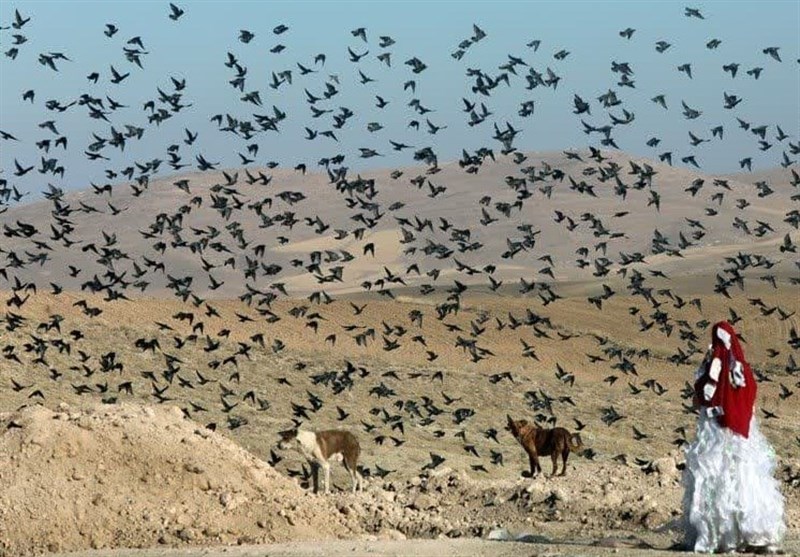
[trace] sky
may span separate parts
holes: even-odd
[[[0,140],[1,177],[34,198],[50,184],[69,190],[122,181],[105,173],[153,159],[165,159],[169,145],[180,144],[183,161],[195,168],[198,153],[221,168],[238,166],[248,144],[260,145],[254,166],[273,161],[289,168],[304,162],[312,170],[320,158],[344,154],[346,166],[354,170],[412,165],[414,150],[431,146],[442,162],[458,159],[463,149],[502,148],[494,138],[494,124],[519,130],[513,146],[522,151],[555,151],[599,146],[600,134],[583,134],[581,120],[600,127],[627,110],[635,116],[632,124],[615,126],[612,135],[621,151],[657,159],[660,153],[672,152],[675,166],[683,156],[694,155],[704,173],[737,173],[740,159],[751,156],[754,170],[778,166],[787,144],[776,141],[777,125],[796,143],[800,132],[800,2],[435,2],[175,2],[185,13],[176,21],[171,20],[169,2],[157,1],[1,1],[0,26],[10,27],[17,11],[30,20],[21,28],[0,30],[0,52],[8,53],[19,34],[26,37],[15,59],[0,53],[0,129],[20,140]],[[274,105],[287,114],[278,132],[263,132],[249,141],[222,131],[209,118],[220,113],[251,121],[253,114],[271,114]],[[355,115],[336,134],[338,141],[319,136],[308,141],[305,129],[332,130],[331,113],[312,119],[304,89],[319,97],[333,74],[339,79],[337,96],[314,104],[318,109],[351,109]],[[127,124],[146,128],[142,141],[129,141],[124,151],[103,149],[109,160],[90,161],[84,153],[93,135],[109,138],[111,125],[122,131]],[[144,103],[174,90],[170,77],[187,80],[181,102],[191,105],[158,126],[148,123]],[[89,118],[86,106],[74,105],[62,113],[46,109],[48,99],[67,104],[85,94],[127,105],[109,115],[111,123]],[[528,63],[485,96],[473,92],[470,68],[497,77],[510,54]],[[549,68],[561,78],[556,89],[541,86],[528,91],[524,74],[531,68],[543,73]],[[492,114],[480,125],[469,126],[462,99],[485,104]],[[235,70],[224,66],[230,51],[247,70],[244,93],[229,85]],[[141,69],[126,61],[122,48],[137,35],[145,45]],[[755,126],[767,124],[770,149],[760,152],[755,135],[739,127],[737,117]],[[620,87],[611,62],[630,64],[636,88]],[[469,47],[459,61],[451,55],[472,33],[476,23],[487,36]],[[57,158],[65,177],[37,172],[43,158]],[[57,60],[57,72],[38,62],[40,53],[63,52],[70,60]],[[292,69],[292,84],[270,89],[271,74]],[[623,104],[605,110],[596,97],[613,89]],[[67,135],[68,149],[52,146],[47,154],[35,143]],[[573,114],[575,94],[590,104],[591,114]],[[733,111],[723,108],[723,92],[743,99]],[[259,91],[262,107],[241,101],[242,94]],[[682,114],[681,101],[703,113],[689,121]],[[415,57],[428,66],[417,75],[404,62]],[[110,83],[111,66],[130,76],[119,84]],[[534,101],[532,116],[519,116],[521,102]],[[414,145],[414,149],[393,152],[388,140]],[[704,20],[684,16],[686,5],[700,9]],[[431,112],[421,115],[407,104],[415,98]],[[383,156],[361,159],[359,148],[372,148]],[[358,53],[370,52],[357,63],[350,62],[347,47]],[[37,166],[24,176],[15,176],[15,159],[22,167]],[[736,78],[723,71],[722,65],[740,63]],[[186,128],[199,136],[191,146],[183,143]],[[767,47],[779,47],[780,63],[763,52]],[[256,35],[247,45],[238,40],[241,29]],[[447,126],[435,134],[427,133],[426,117],[436,126]],[[396,44],[381,49],[379,36],[391,36]],[[758,81],[744,73],[754,67],[764,68]],[[672,45],[664,53],[656,52],[655,43],[664,40]],[[391,68],[376,58],[383,52],[391,52]],[[723,140],[712,138],[711,128],[723,125]],[[667,110],[650,100],[658,94],[666,97]],[[110,38],[103,33],[110,22],[120,30]],[[709,141],[691,147],[688,133]],[[297,62],[317,72],[301,77]],[[365,27],[368,43],[350,32]],[[402,88],[409,79],[417,81],[415,93]],[[676,68],[690,62],[692,79]],[[376,94],[390,102],[384,109],[376,107]],[[39,126],[54,120],[58,135]],[[628,27],[636,29],[629,40],[618,34]],[[35,91],[33,103],[21,99],[29,89]],[[92,71],[101,74],[96,85],[86,78]],[[705,46],[712,38],[722,41],[715,50]],[[289,29],[278,36],[272,30],[281,23]],[[358,71],[376,81],[360,84]],[[313,61],[319,53],[327,55],[324,66]],[[420,121],[420,131],[407,127],[411,119]],[[379,123],[383,129],[368,132],[368,123]],[[534,40],[542,41],[537,51],[525,45]],[[553,56],[562,49],[570,53],[560,61]],[[279,43],[286,48],[278,54],[269,51]],[[645,145],[653,137],[661,141],[655,148]],[[162,174],[175,172],[163,163]]]

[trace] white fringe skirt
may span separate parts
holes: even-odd
[[[784,521],[784,501],[774,474],[776,463],[775,453],[766,438],[761,434],[755,416],[751,422],[749,437],[745,438],[718,424],[716,419],[707,417],[701,412],[697,428],[697,438],[686,450],[686,465],[683,475],[684,492],[683,505],[683,518],[686,548],[705,553],[734,551],[748,546],[777,547],[783,539],[786,529]]]

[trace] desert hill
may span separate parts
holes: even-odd
[[[740,252],[779,256],[771,273],[783,280],[797,271],[792,258],[778,254],[785,235],[796,231],[786,220],[795,194],[789,169],[778,169],[765,175],[772,193],[765,195],[745,173],[724,178],[725,185],[714,184],[715,177],[611,152],[602,153],[603,161],[591,160],[589,151],[577,151],[574,158],[561,153],[530,153],[518,164],[509,157],[486,158],[472,175],[455,162],[441,164],[437,173],[426,174],[426,167],[405,168],[396,180],[386,170],[362,174],[363,180],[374,180],[374,195],[338,192],[325,173],[252,168],[227,170],[231,185],[221,172],[196,173],[152,180],[147,190],[135,197],[127,185],[115,185],[111,194],[89,190],[67,193],[61,202],[73,209],[67,220],[74,229],[69,238],[77,243],[68,249],[42,250],[25,238],[8,237],[3,248],[17,251],[22,260],[43,252],[49,260],[13,269],[13,275],[45,285],[50,281],[72,290],[107,270],[97,263],[104,246],[127,256],[114,262],[116,273],[127,273],[124,280],[147,282],[145,295],[168,295],[166,275],[193,278],[191,290],[203,298],[233,298],[245,293],[244,282],[262,290],[277,282],[283,284],[290,295],[305,295],[323,287],[327,293],[361,292],[364,282],[386,279],[386,269],[410,285],[434,282],[425,273],[438,268],[441,281],[489,284],[483,267],[495,265],[494,279],[517,283],[520,277],[530,281],[597,281],[595,261],[605,257],[619,265],[621,254],[643,253],[648,269],[701,276],[714,273],[725,259]],[[50,233],[52,203],[41,201],[12,208],[0,217],[0,222],[14,229],[19,221],[34,226],[44,236]],[[502,258],[512,242],[524,243],[526,224],[532,240],[510,257]],[[268,185],[247,185],[245,172],[272,178]],[[667,253],[652,254],[654,236],[662,234]],[[245,278],[246,257],[258,263],[255,273]],[[515,192],[508,182],[528,177],[527,185]],[[144,257],[155,263],[164,262],[165,272],[147,267]],[[319,269],[308,271],[313,251],[319,255]],[[624,202],[616,189],[618,181],[628,186]],[[694,196],[685,190],[700,181],[703,185]],[[514,207],[522,189],[531,195]],[[374,256],[363,252],[368,243],[374,245]],[[181,223],[167,225],[180,212]],[[583,257],[575,253],[582,246],[589,252]],[[207,273],[202,258],[215,267]],[[434,245],[451,253],[433,250],[422,252]],[[407,269],[416,262],[420,275]],[[188,183],[186,192],[175,183]],[[434,195],[430,188],[445,188]],[[129,296],[141,291],[132,286]],[[217,284],[211,289],[210,273]],[[262,216],[255,213],[258,202]]]

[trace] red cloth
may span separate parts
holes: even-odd
[[[749,436],[749,430],[757,389],[755,378],[751,368],[745,357],[739,340],[733,327],[725,320],[714,325],[712,332],[712,357],[707,364],[705,372],[695,384],[695,390],[703,406],[712,407],[721,406],[724,414],[716,419],[723,426],[746,438]],[[715,392],[710,401],[706,400],[702,393],[703,387],[711,380],[708,373],[711,363],[715,358],[719,358],[722,365]],[[737,388],[731,383],[730,373],[735,361],[741,362],[746,385]],[[717,332],[720,328],[726,331],[730,336],[730,349],[726,348],[724,342],[718,337]]]

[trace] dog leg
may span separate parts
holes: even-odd
[[[309,461],[311,472],[311,478],[313,490],[315,494],[319,492],[319,464],[315,461]]]
[[[569,455],[569,451],[567,448],[562,454],[563,463],[562,470],[560,475],[564,476],[566,475],[567,463]]]
[[[323,465],[324,472],[325,486],[325,495],[329,494],[330,490],[330,465],[327,461]]]
[[[534,453],[530,455],[531,461],[532,477],[536,477],[540,473],[542,472],[542,468],[538,457],[538,453]]]
[[[356,481],[355,472],[353,468],[349,466],[346,458],[343,462],[344,467],[347,471],[351,478],[351,492],[354,493],[356,492]]]
[[[557,467],[558,453],[554,451],[551,458],[553,470],[552,471],[551,476],[555,476],[557,471]]]
[[[356,491],[360,490],[360,478],[359,473],[357,469],[357,460],[351,456],[350,458],[345,457],[343,460],[343,464],[345,468],[349,473],[351,477],[352,485],[352,492],[356,494]]]
[[[538,463],[536,456],[536,455],[529,453],[530,475],[531,478],[535,478],[536,476],[537,471]]]

